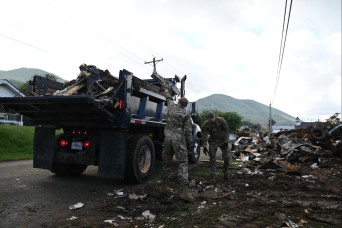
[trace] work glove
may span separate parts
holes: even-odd
[[[222,147],[220,148],[224,150],[228,148],[228,142],[226,141],[220,146]]]
[[[203,153],[206,155],[208,155],[209,151],[209,147],[207,143],[206,145],[204,145],[203,149]]]
[[[160,93],[166,97],[167,98],[172,98],[172,96],[170,90],[166,88],[162,88],[161,90],[160,88]]]
[[[187,148],[188,154],[192,154],[193,150],[192,151],[192,146],[187,146]]]
[[[171,96],[171,93],[170,89],[166,88],[164,88],[164,93],[166,93],[166,94]]]

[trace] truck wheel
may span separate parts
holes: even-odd
[[[148,136],[142,135],[135,135],[128,141],[126,158],[125,179],[131,182],[142,183],[149,178],[152,174],[154,170],[155,156],[155,150],[154,145],[152,141]]]
[[[87,166],[88,165],[74,164],[67,164],[59,163],[55,163],[54,162],[53,167],[50,171],[58,175],[69,176],[78,176],[80,175],[86,170]]]
[[[325,140],[327,136],[327,132],[324,130],[320,128],[315,127],[311,129],[310,128],[310,132],[313,138],[318,141],[323,141]]]
[[[198,161],[200,157],[200,147],[198,143],[196,141],[195,146],[193,149],[193,151],[188,153],[188,162],[191,164],[197,164]]]
[[[154,145],[155,149],[155,159],[161,161],[162,159],[163,145],[159,144],[156,144]]]

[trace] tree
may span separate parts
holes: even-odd
[[[50,74],[46,73],[48,74],[45,74],[45,78],[55,81],[57,81],[57,77],[54,75]]]
[[[237,113],[233,112],[219,112],[218,115],[219,116],[225,119],[228,125],[230,130],[234,132],[242,125],[242,119]]]
[[[267,130],[263,128],[261,124],[252,124],[251,126],[251,130],[252,132],[260,134],[261,133],[267,132]]]
[[[29,85],[29,81],[25,81],[27,82],[20,84],[19,88],[17,89],[26,96],[32,96],[31,91],[32,89],[30,83]]]
[[[205,110],[201,112],[198,119],[198,123],[201,127],[205,121],[206,119],[207,121],[207,116],[209,112],[214,112],[216,116],[224,118],[228,125],[230,131],[235,132],[242,124],[242,118],[237,113],[233,112],[221,112],[217,110]]]

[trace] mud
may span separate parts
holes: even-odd
[[[96,199],[86,202],[82,208],[69,212],[68,217],[58,215],[42,222],[40,227],[72,227],[76,226],[85,227],[342,227],[342,198],[341,194],[342,180],[341,176],[342,167],[341,158],[325,158],[320,167],[314,169],[302,165],[300,171],[293,172],[280,170],[260,170],[253,166],[249,167],[248,163],[236,162],[231,166],[228,181],[223,179],[221,174],[218,175],[216,184],[212,184],[208,178],[208,170],[207,163],[202,161],[199,165],[193,166],[190,170],[191,182],[190,186],[191,192],[195,198],[195,202],[189,204],[178,198],[178,191],[176,177],[172,179],[173,194],[166,196],[159,194],[158,189],[160,180],[158,175],[146,184],[136,185],[125,185],[120,189],[115,189],[105,194],[97,194]]]

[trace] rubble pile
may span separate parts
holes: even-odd
[[[342,124],[338,124],[328,131],[327,127],[316,127],[308,129],[296,129],[288,131],[279,132],[276,134],[270,134],[263,138],[255,134],[251,136],[243,136],[237,139],[232,147],[232,151],[237,160],[237,161],[246,162],[265,169],[283,169],[286,171],[290,171],[297,172],[304,166],[313,168],[317,168],[324,163],[324,159],[329,159],[335,157],[342,157]],[[326,125],[330,125],[328,121]]]
[[[251,136],[251,132],[249,128],[245,128],[241,129],[237,129],[235,133],[237,137],[249,137]]]

